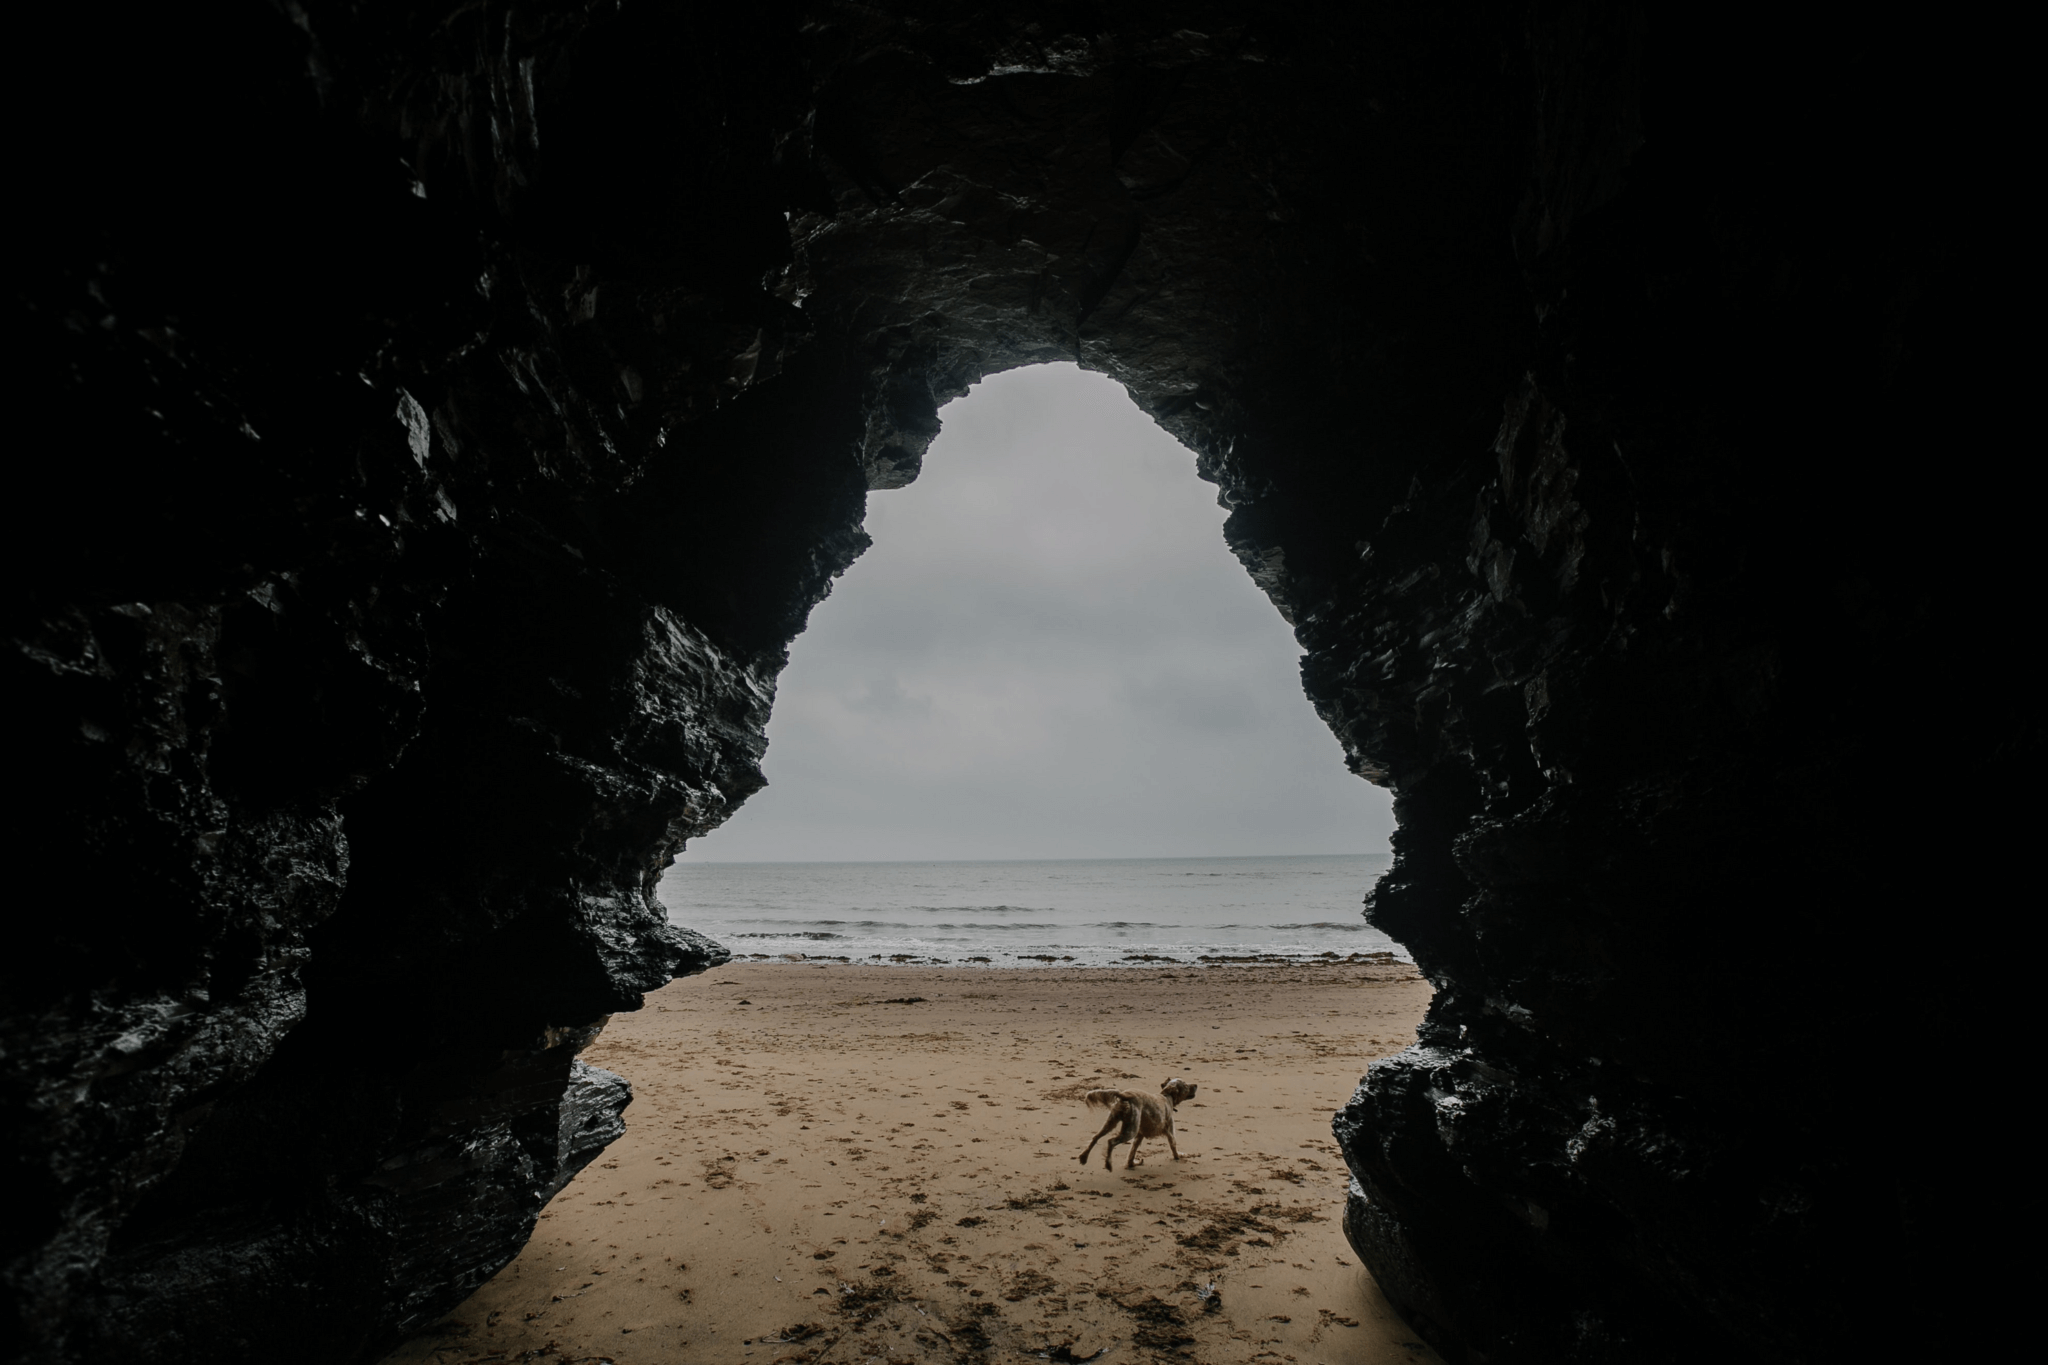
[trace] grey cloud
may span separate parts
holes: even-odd
[[[1257,724],[1263,710],[1252,689],[1232,679],[1169,673],[1144,680],[1127,679],[1123,697],[1132,708],[1195,730],[1238,730]]]
[[[906,691],[894,674],[882,678],[870,680],[862,691],[843,701],[847,709],[861,714],[891,716],[926,716],[932,712],[933,704],[929,696],[915,696]]]

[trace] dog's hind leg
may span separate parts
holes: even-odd
[[[1105,1170],[1114,1170],[1113,1161],[1115,1147],[1125,1142],[1133,1140],[1135,1125],[1127,1121],[1116,1136],[1112,1138],[1105,1152]]]
[[[1127,1157],[1126,1166],[1127,1171],[1133,1167],[1136,1163],[1140,1146],[1144,1140],[1141,1134],[1133,1139],[1130,1152]]]
[[[1120,1111],[1113,1110],[1102,1128],[1091,1141],[1079,1158],[1080,1165],[1086,1165],[1094,1147],[1106,1135],[1121,1122]]]

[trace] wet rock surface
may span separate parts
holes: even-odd
[[[1358,1182],[1345,1226],[1387,1293],[1449,1357],[1471,1360],[1845,1359],[1902,1330],[1878,1271],[1941,1243],[1955,1179],[1938,1107],[1899,1108],[1896,1074],[1926,1074],[1955,1000],[1931,990],[1904,1052],[1873,1047],[1870,995],[1930,907],[1987,901],[2019,844],[2012,788],[2041,745],[2021,684],[2023,514],[2037,483],[1993,417],[2012,368],[1977,315],[2006,220],[1964,128],[1997,124],[1940,36],[1597,6],[752,6],[739,13],[640,3],[376,8],[331,5],[29,22],[38,68],[12,91],[34,212],[9,381],[24,435],[4,653],[22,792],[1,1040],[13,1178],[4,1265],[10,1359],[367,1359],[444,1310],[516,1254],[544,1201],[617,1131],[627,1087],[575,1058],[606,1016],[725,952],[668,924],[650,892],[669,855],[756,790],[774,679],[809,610],[863,547],[863,497],[914,478],[941,404],[993,369],[1071,358],[1121,379],[1221,489],[1232,548],[1298,631],[1306,688],[1361,774],[1397,792],[1397,863],[1368,908],[1439,987],[1422,1046],[1375,1066],[1336,1126]],[[1940,786],[1914,837],[1963,856],[1901,856],[1906,782]]]

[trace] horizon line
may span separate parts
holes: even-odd
[[[1359,852],[1313,853],[1139,855],[1058,857],[799,858],[775,859],[718,858],[679,856],[669,866],[679,866],[685,863],[733,865],[795,865],[947,863],[1108,862],[1158,861],[1206,861],[1281,858],[1327,858],[1391,856],[1391,849]]]

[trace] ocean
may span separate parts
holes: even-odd
[[[1390,854],[1312,856],[1032,861],[677,863],[666,872],[658,890],[672,922],[706,933],[742,958],[1028,967],[1325,959],[1386,954],[1406,962],[1410,955],[1362,919],[1361,900],[1390,864]]]

